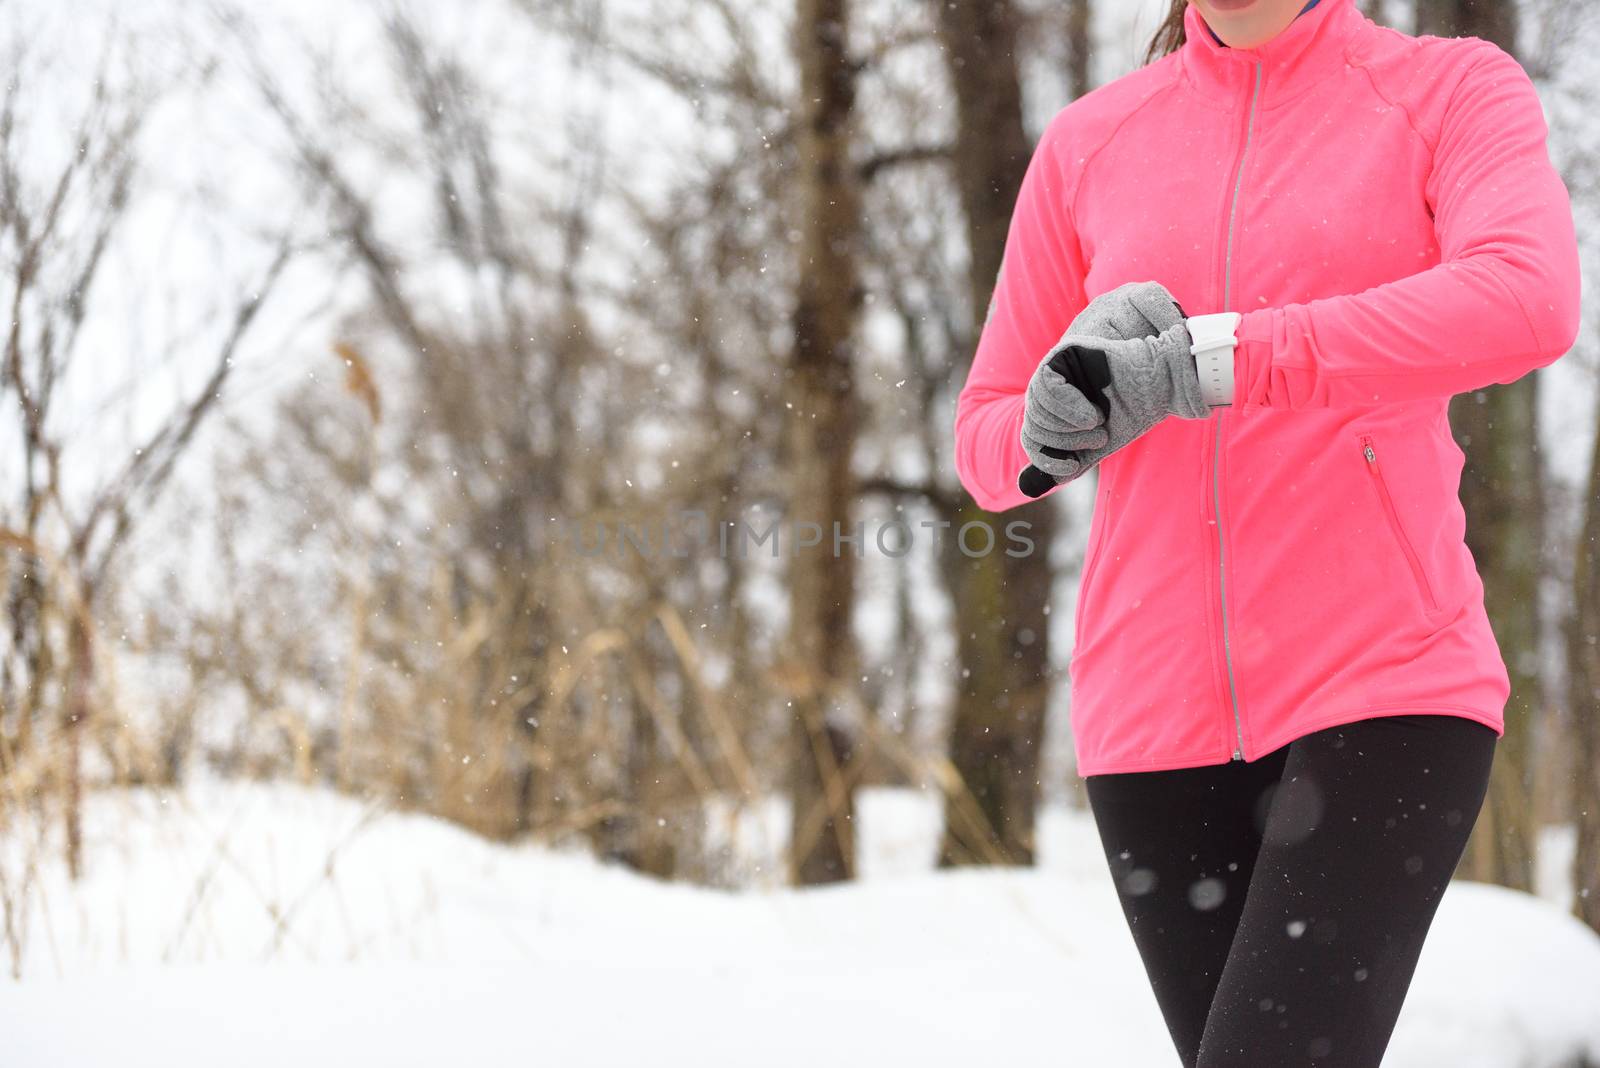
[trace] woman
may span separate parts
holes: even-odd
[[[1457,491],[1463,458],[1446,421],[1450,396],[1518,378],[1567,352],[1578,329],[1579,271],[1570,200],[1548,157],[1542,108],[1529,78],[1509,55],[1485,40],[1414,37],[1372,23],[1348,0],[1176,0],[1153,62],[1072,102],[1048,124],[1020,191],[992,304],[956,415],[956,461],[963,484],[984,508],[1006,510],[1036,491],[1100,470],[1076,616],[1071,712],[1078,763],[1129,925],[1184,1065],[1379,1065],[1428,928],[1482,802],[1510,682],[1486,616]]]

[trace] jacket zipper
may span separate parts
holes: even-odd
[[[1415,581],[1431,611],[1437,611],[1438,605],[1419,559],[1401,527],[1396,509],[1378,463],[1372,436],[1363,434],[1360,439],[1369,472],[1373,478],[1394,537],[1399,544],[1411,570]]]
[[[1243,760],[1243,735],[1229,641],[1226,601],[1226,550],[1220,506],[1219,460],[1222,432],[1222,412],[1217,412],[1213,452],[1212,474],[1213,488],[1213,512],[1217,532],[1219,552],[1219,598],[1221,606],[1224,655],[1228,678],[1234,728],[1235,746],[1231,760]],[[1252,139],[1254,114],[1262,79],[1262,66],[1259,62],[1255,64],[1255,73],[1247,117],[1244,141],[1236,167],[1234,187],[1230,206],[1224,266],[1224,289],[1223,310],[1231,310],[1231,275],[1233,240],[1244,166]]]

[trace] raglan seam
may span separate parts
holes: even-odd
[[[1436,142],[1429,139],[1419,124],[1413,111],[1404,101],[1385,92],[1376,74],[1362,57],[1354,56],[1347,45],[1345,56],[1347,62],[1364,73],[1372,87],[1375,94],[1389,106],[1398,108],[1405,115],[1408,124],[1428,151],[1430,158],[1430,169],[1436,152]],[[1420,45],[1414,50],[1420,52],[1422,47]]]
[[[1115,124],[1103,140],[1085,156],[1077,175],[1067,206],[1068,217],[1075,237],[1079,242],[1080,259],[1087,265],[1087,260],[1082,255],[1081,239],[1077,223],[1079,197],[1084,184],[1083,178],[1101,151],[1107,147],[1124,126],[1158,97],[1175,86],[1179,80],[1170,74],[1165,83],[1151,92]]]
[[[1441,42],[1476,42],[1471,50],[1476,54],[1457,78],[1441,111],[1440,127],[1435,137],[1430,140],[1418,122],[1416,116],[1402,98],[1392,97],[1384,91],[1376,74],[1369,66],[1355,58],[1346,50],[1346,60],[1364,72],[1377,95],[1391,106],[1399,108],[1406,117],[1408,123],[1427,149],[1429,157],[1429,174],[1433,173],[1438,164],[1438,149],[1443,136],[1443,126],[1462,88],[1480,66],[1491,61],[1494,53],[1508,54],[1491,42],[1476,36],[1459,38],[1435,38]],[[1540,336],[1535,320],[1523,299],[1513,288],[1501,283],[1523,316],[1535,346],[1534,350],[1520,356],[1543,355],[1549,348]],[[1414,51],[1420,52],[1429,46],[1420,43]],[[1519,357],[1501,357],[1494,361],[1480,361],[1484,363]],[[1330,372],[1328,377],[1340,377],[1337,373]]]

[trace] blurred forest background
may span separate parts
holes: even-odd
[[[754,879],[729,829],[751,814],[780,824],[788,881],[822,884],[855,875],[854,797],[869,785],[909,785],[942,798],[941,865],[1031,865],[1040,802],[1074,798],[1064,664],[1093,478],[1017,513],[1043,550],[1024,558],[875,550],[876,525],[982,519],[952,473],[950,424],[1032,140],[1057,108],[1140,64],[1164,3],[1111,0],[517,0],[283,4],[14,4],[0,12],[7,77],[0,113],[0,255],[10,322],[0,363],[0,835],[42,816],[35,852],[82,866],[84,798],[106,786],[179,783],[193,776],[297,780],[441,816],[495,839],[576,843],[643,873],[722,887]],[[1513,691],[1496,777],[1461,875],[1528,889],[1549,828],[1567,835],[1577,911],[1600,931],[1600,324],[1591,290],[1579,348],[1543,373],[1454,400],[1451,420],[1468,461],[1461,492]],[[1363,10],[1408,32],[1484,36],[1516,54],[1541,88],[1591,270],[1600,245],[1595,6],[1582,0],[1393,0]],[[766,525],[785,517],[868,529],[863,556],[580,551],[550,531],[574,519],[658,535],[692,517]],[[26,867],[0,880],[6,910],[29,893]]]

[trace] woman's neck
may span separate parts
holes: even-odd
[[[1320,0],[1309,0],[1297,14],[1296,18],[1313,8]],[[1226,43],[1207,25],[1207,30],[1219,44],[1228,47]]]

